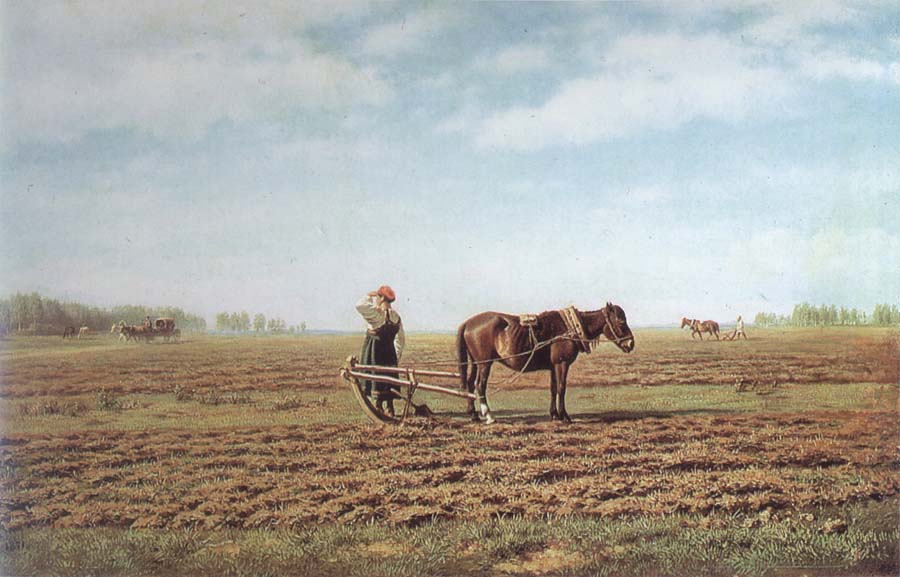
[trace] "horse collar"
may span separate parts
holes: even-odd
[[[578,341],[582,350],[586,353],[591,353],[591,346],[585,331],[580,317],[574,306],[569,306],[559,311],[566,325],[568,333],[574,334],[574,338]]]

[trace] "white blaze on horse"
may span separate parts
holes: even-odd
[[[110,330],[110,334],[118,334],[118,341],[129,341],[130,337],[128,331],[126,330],[127,326],[124,320],[116,324],[113,324]]]

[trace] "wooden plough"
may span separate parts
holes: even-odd
[[[431,414],[426,405],[414,405],[412,400],[414,394],[418,389],[472,400],[476,398],[474,394],[447,387],[421,382],[420,378],[454,379],[459,383],[460,373],[430,370],[422,370],[409,367],[394,367],[359,364],[355,356],[349,356],[340,370],[340,374],[348,383],[365,415],[374,422],[381,424],[402,422],[412,409],[415,414]],[[393,399],[406,401],[403,410],[392,414],[379,408],[375,398],[366,394],[364,382],[368,380],[397,387],[402,391],[386,391]],[[377,394],[372,390],[372,395]]]

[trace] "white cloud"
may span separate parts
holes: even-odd
[[[547,49],[541,46],[520,45],[506,48],[490,56],[483,57],[476,62],[475,66],[476,70],[489,73],[508,75],[543,69],[549,66],[551,62]]]
[[[339,176],[346,173],[346,166],[369,166],[387,162],[389,153],[377,139],[365,137],[345,137],[334,136],[326,138],[309,138],[299,137],[274,146],[271,153],[272,160],[278,162],[301,163],[312,174]]]
[[[177,11],[161,9],[159,13],[123,10],[114,2],[106,13],[93,4],[40,5],[35,14],[16,14],[9,17],[23,24],[9,45],[17,47],[9,53],[2,106],[7,140],[72,140],[90,131],[122,128],[163,137],[201,136],[209,126],[224,119],[238,124],[274,119],[296,110],[327,110],[358,104],[379,105],[391,99],[391,92],[373,68],[359,67],[340,56],[313,50],[283,22],[264,32],[272,14],[261,10],[248,10],[246,19],[239,14],[223,14],[224,9],[197,10],[193,4]],[[322,17],[299,12],[293,26],[301,29]],[[278,14],[292,14],[285,6]]]
[[[435,130],[438,134],[455,133],[466,133],[471,131],[477,126],[482,114],[480,108],[476,105],[470,102],[465,104],[454,113],[437,123]]]
[[[778,45],[791,43],[807,31],[818,26],[844,24],[859,19],[861,15],[860,11],[853,5],[835,0],[825,0],[814,2],[761,2],[755,6],[765,14],[760,21],[746,29],[746,35],[753,41]]]
[[[452,14],[445,10],[429,10],[405,15],[401,20],[390,22],[374,28],[369,31],[364,40],[362,48],[364,53],[383,56],[393,56],[409,52],[419,48],[431,39],[453,19]]]
[[[836,77],[845,78],[853,80],[879,80],[888,77],[888,67],[878,62],[865,58],[843,54],[817,52],[806,55],[800,64],[800,68],[803,73],[818,80]]]
[[[559,144],[578,144],[613,138],[644,130],[670,129],[696,118],[710,118],[727,121],[737,120],[773,101],[783,98],[790,90],[786,77],[778,69],[759,62],[758,52],[716,35],[689,37],[672,34],[663,36],[632,35],[624,37],[612,46],[606,56],[607,65],[598,75],[566,82],[552,98],[539,107],[515,107],[493,115],[485,121],[477,138],[478,146],[531,150]]]
[[[660,185],[649,185],[630,189],[625,192],[626,196],[640,203],[656,203],[666,201],[672,197],[672,193],[667,189]]]
[[[900,62],[894,62],[890,64],[888,69],[888,73],[892,81],[897,84],[900,84]]]
[[[422,79],[419,84],[424,90],[445,91],[454,87],[458,80],[457,76],[449,71],[444,71],[436,75],[428,76]]]

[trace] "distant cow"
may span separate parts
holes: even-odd
[[[63,339],[70,338],[74,337],[76,333],[75,327],[73,326],[66,326],[63,333],[62,337]]]

